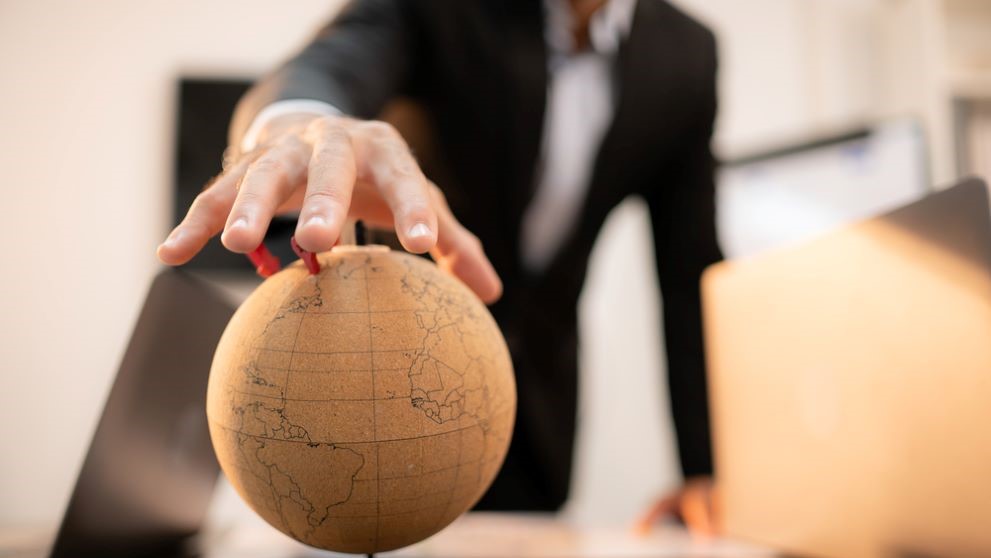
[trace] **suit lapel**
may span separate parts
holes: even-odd
[[[509,148],[513,194],[511,215],[521,216],[534,194],[536,173],[543,127],[548,77],[546,45],[544,39],[544,23],[543,4],[538,0],[517,0],[508,3],[512,11],[507,46],[509,52],[508,83],[511,92],[506,101],[511,104],[505,114],[510,115],[507,141]],[[518,216],[514,225],[513,237],[518,234],[519,222]]]
[[[617,89],[616,102],[613,121],[600,147],[590,184],[587,210],[594,210],[597,202],[617,202],[637,189],[651,173],[651,168],[657,164],[659,154],[665,152],[669,138],[664,123],[670,121],[672,106],[670,91],[679,86],[675,64],[678,56],[672,56],[672,35],[665,30],[664,3],[656,0],[638,0],[630,35],[621,45],[615,65]]]
[[[624,198],[633,193],[651,176],[661,154],[668,150],[670,137],[657,127],[666,120],[672,105],[669,98],[670,88],[677,84],[673,62],[675,58],[663,50],[672,46],[665,39],[663,3],[656,0],[638,0],[629,36],[620,46],[615,63],[616,101],[613,120],[604,136],[596,160],[578,227],[556,256],[541,281],[544,286],[584,280],[573,272],[576,258],[584,259],[609,211]]]

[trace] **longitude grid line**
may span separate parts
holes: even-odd
[[[454,499],[454,496],[457,490],[460,477],[462,463],[461,462],[463,451],[463,443],[464,429],[458,429],[458,436],[459,440],[458,449],[458,456],[456,461],[458,465],[455,469],[455,476],[449,496],[442,512],[438,515],[435,527],[441,524],[449,512]]]
[[[373,439],[378,440],[377,425],[376,380],[375,365],[375,356],[373,344],[372,316],[370,304],[370,291],[368,279],[368,266],[371,260],[369,255],[362,269],[365,287],[367,315],[368,320],[369,350],[371,365],[372,387],[372,397]],[[381,478],[380,444],[375,443],[376,463],[376,513],[375,520],[376,524],[374,547],[377,551],[379,541],[380,531],[381,499]]]
[[[416,441],[418,449],[419,459],[419,470],[418,479],[422,484],[424,476],[428,473],[424,472],[426,463],[425,465],[424,446],[425,444],[424,421],[417,421],[418,429],[418,437]],[[411,396],[413,391],[413,364],[411,364],[408,376],[410,384]],[[421,372],[423,364],[421,361]],[[425,342],[423,346],[427,346]]]
[[[289,381],[292,367],[292,362],[294,355],[294,350],[290,354],[290,359],[288,368],[286,371],[282,393],[283,393],[282,406],[281,412],[285,418],[286,406],[286,402],[284,397],[288,390]],[[285,527],[288,532],[293,532],[289,523],[283,514],[281,500],[277,497],[275,503],[279,515],[282,520]],[[293,349],[295,349],[302,328],[302,324],[305,314],[300,316],[300,318],[294,337],[293,344]],[[272,485],[274,492],[274,479]],[[307,438],[309,434],[307,430]]]
[[[295,349],[298,343],[298,339],[302,328],[302,323],[306,316],[304,312],[300,317],[294,337],[292,353],[290,351],[290,357],[283,385],[282,394],[282,409],[283,415],[286,411],[286,396],[288,392],[290,376],[292,372],[292,365],[295,354]]]

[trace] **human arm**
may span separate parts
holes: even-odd
[[[710,533],[717,530],[718,520],[713,503],[713,473],[702,323],[700,280],[703,269],[722,258],[717,242],[715,223],[715,163],[710,147],[716,110],[716,69],[715,42],[710,38],[700,58],[704,65],[694,98],[696,103],[677,153],[673,154],[663,171],[664,179],[644,193],[651,213],[658,274],[662,292],[671,407],[677,438],[681,469],[686,480],[683,486],[658,500],[641,521],[641,529],[663,515],[677,515],[696,532]]]
[[[296,238],[302,248],[316,252],[327,250],[335,243],[347,218],[360,218],[374,226],[394,227],[403,246],[414,254],[430,251],[441,267],[458,276],[487,303],[496,300],[502,287],[477,238],[457,222],[439,189],[424,176],[402,137],[389,125],[371,120],[391,97],[407,90],[416,70],[416,25],[408,4],[402,0],[360,0],[353,3],[296,56],[261,81],[240,101],[230,127],[230,163],[214,183],[196,198],[187,215],[157,250],[161,261],[176,266],[192,258],[211,237],[219,233],[225,246],[235,252],[251,252],[261,241],[274,214],[299,210]],[[291,112],[270,118],[252,132],[251,145],[244,145],[245,135],[265,108],[287,99],[303,99],[335,107],[342,115],[311,111]]]

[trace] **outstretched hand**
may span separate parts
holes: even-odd
[[[460,278],[487,304],[499,299],[503,286],[477,238],[456,220],[440,190],[425,177],[400,134],[387,123],[339,117],[295,114],[276,118],[263,129],[261,147],[242,155],[196,198],[184,219],[157,249],[161,262],[178,266],[190,260],[215,235],[222,232],[221,241],[231,252],[249,253],[261,243],[274,214],[300,211],[295,237],[301,248],[313,252],[327,251],[335,244],[348,217],[360,219],[373,226],[394,228],[402,245],[412,253],[430,252],[440,267]]]
[[[676,490],[658,499],[636,523],[634,530],[640,534],[646,534],[660,519],[671,517],[681,520],[693,535],[704,537],[712,537],[721,534],[721,520],[716,495],[716,487],[712,477],[695,477],[686,480],[684,484]]]

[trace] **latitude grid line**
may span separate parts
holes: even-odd
[[[399,367],[379,368],[375,367],[366,369],[336,369],[308,370],[294,369],[295,372],[312,373],[324,373],[347,372],[361,372],[366,371],[371,372],[380,371],[378,372],[386,371],[409,370],[409,367]],[[426,354],[432,360],[447,367],[453,371],[458,369],[445,361],[424,351],[423,354]],[[385,352],[396,352],[400,350],[395,350],[391,351],[375,351],[380,353]],[[419,348],[414,350],[419,351]]]
[[[264,436],[241,431],[214,421],[214,425],[234,433],[251,437],[256,439],[280,442],[314,444],[338,446],[359,445],[389,443],[415,440],[425,438],[429,438],[452,434],[457,434],[473,428],[480,428],[479,424],[473,424],[448,431],[420,436],[394,438],[382,440],[358,441],[327,441],[278,438],[270,436]]]
[[[260,351],[279,352],[285,353],[306,354],[331,355],[348,354],[369,354],[372,352],[367,350],[355,351],[298,351],[291,349],[281,349],[265,347],[251,347],[252,349]],[[401,349],[380,349],[376,352],[382,353],[405,352],[410,352],[418,350],[418,348],[405,348]],[[299,314],[306,314],[305,312]]]
[[[460,467],[477,465],[480,467],[487,465],[493,462],[498,461],[498,457],[490,457],[485,459],[478,459],[458,464],[425,471],[419,474],[407,475],[397,475],[393,476],[368,479],[355,479],[353,483],[364,483],[375,482],[378,480],[398,480],[412,478],[418,478],[451,470]],[[389,502],[419,499],[423,496],[429,496],[439,494],[447,493],[447,489],[433,493],[430,493],[409,498],[398,498],[389,500]],[[246,472],[251,473],[251,469],[234,463],[233,467]],[[371,503],[371,501],[353,501],[359,504]]]
[[[446,488],[442,490],[425,493],[410,497],[402,498],[394,498],[387,501],[389,503],[407,502],[420,500],[426,498],[450,493]],[[352,503],[357,504],[367,504],[372,502],[370,501],[363,501],[359,500]],[[396,512],[394,513],[402,514],[409,513],[416,510],[407,510],[409,511]],[[334,517],[347,517],[349,516],[336,516]],[[388,513],[383,515],[389,515]]]
[[[267,395],[259,393],[234,389],[230,388],[232,392],[251,397],[258,397],[270,399],[278,399],[284,402],[288,401],[295,402],[314,402],[319,403],[342,402],[358,402],[381,401],[388,401],[408,399],[410,395],[380,398],[342,398],[320,399],[292,398],[285,397],[285,395],[279,396]]]
[[[294,372],[323,374],[361,372],[373,372],[372,368],[338,368],[316,369],[304,369],[292,368]],[[258,366],[257,370],[261,372],[270,371],[285,371],[290,369],[286,367],[264,366]],[[407,370],[407,367],[395,367],[383,368],[379,367],[375,371],[392,371]]]
[[[489,457],[487,458],[481,458],[465,462],[424,471],[421,473],[409,475],[398,475],[386,477],[380,477],[380,480],[395,480],[411,478],[417,478],[447,471],[461,467],[478,465],[480,466],[487,465],[493,462],[498,461],[499,457]],[[366,483],[375,481],[377,479],[355,479],[355,483]],[[438,493],[447,493],[446,489]]]
[[[301,312],[290,311],[286,313],[302,313],[322,315],[336,315],[359,314],[377,314],[400,313],[409,313],[426,312],[430,309],[420,308],[410,308],[408,309],[372,310],[346,310],[324,311],[312,311],[308,310]]]
[[[375,516],[369,515],[328,515],[329,518],[369,519],[373,517],[395,517],[407,515],[414,515],[420,512],[449,505],[448,503],[439,503],[399,512],[395,512],[380,514],[377,513]]]

